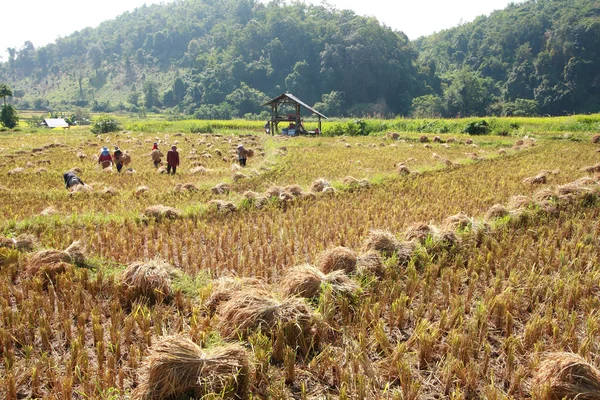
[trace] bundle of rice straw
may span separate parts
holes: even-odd
[[[215,206],[216,210],[219,212],[233,212],[237,211],[237,207],[233,202],[224,200],[219,200],[215,199],[210,201],[209,204]]]
[[[139,377],[140,384],[133,392],[132,398],[139,400],[153,400],[191,398],[248,399],[248,357],[246,352],[240,345],[232,344],[207,350],[201,348],[189,339],[181,335],[173,335],[164,337],[152,346]]]
[[[399,133],[395,132],[388,132],[387,135],[388,138],[394,140],[400,139],[398,138],[400,137]]]
[[[500,204],[496,204],[491,207],[490,207],[486,213],[485,218],[489,220],[492,219],[496,219],[505,217],[509,215],[509,213],[508,209],[504,206]]]
[[[592,166],[590,166],[583,168],[583,172],[584,171],[591,174],[594,173],[600,172],[600,163]]]
[[[106,187],[101,193],[104,195],[108,195],[113,196],[117,194],[118,193],[117,190],[111,187]]]
[[[323,178],[318,178],[318,179],[314,181],[311,185],[311,192],[315,193],[319,193],[324,191],[326,188],[330,187],[330,185],[328,181]]]
[[[218,149],[216,149],[214,150],[215,154],[219,157],[222,157],[223,155],[222,151]]]
[[[526,196],[522,195],[515,195],[510,198],[507,205],[507,208],[512,211],[525,209],[534,204],[534,201],[530,198]]]
[[[70,193],[86,193],[93,192],[93,187],[90,185],[76,185],[69,188]]]
[[[285,189],[281,187],[277,186],[270,186],[265,192],[265,196],[268,197],[278,197],[283,193],[285,192]]]
[[[386,231],[376,230],[371,230],[368,235],[363,244],[363,249],[367,251],[371,250],[379,252],[387,257],[391,257],[397,250],[400,246],[400,243],[395,237],[392,233]]]
[[[325,273],[329,273],[333,271],[340,270],[344,271],[347,274],[353,274],[356,270],[357,257],[355,251],[346,247],[339,246],[337,247],[331,248],[323,252],[318,256],[317,261],[318,268]]]
[[[410,241],[415,240],[421,243],[425,243],[428,237],[434,237],[438,231],[436,227],[432,225],[424,223],[415,223],[408,228],[405,234],[406,239]]]
[[[127,300],[131,302],[139,298],[144,298],[154,303],[170,299],[173,295],[173,291],[171,285],[171,277],[174,272],[174,268],[167,262],[159,258],[155,258],[150,260],[130,263],[126,269],[121,274],[119,279],[124,289]]]
[[[343,183],[348,186],[351,187],[357,187],[359,183],[359,180],[351,176],[347,176],[343,179]]]
[[[190,173],[196,175],[202,175],[208,173],[210,170],[200,165],[190,170]]]
[[[23,173],[24,173],[25,169],[21,167],[18,167],[8,171],[7,174],[10,175],[19,175]]]
[[[596,144],[600,143],[600,134],[596,134],[591,138],[591,142],[595,144]]]
[[[64,251],[51,249],[46,249],[38,251],[32,255],[29,261],[30,265],[39,266],[57,263],[70,263],[71,259],[70,255]]]
[[[51,216],[59,213],[58,212],[54,207],[51,206],[46,208],[40,212],[40,215],[45,216]]]
[[[312,298],[318,296],[321,292],[323,284],[328,284],[331,288],[333,293],[338,294],[354,294],[358,289],[358,285],[352,280],[341,270],[336,270],[326,274],[317,268],[307,264],[302,264],[289,269],[281,280],[281,291],[284,296],[297,296],[307,298]]]
[[[190,192],[194,192],[198,191],[198,189],[194,184],[190,183],[185,183],[187,184],[177,184],[174,189],[175,192],[180,192],[185,191]]]
[[[420,137],[419,140],[422,143],[427,143],[429,142],[429,138],[426,136],[424,135]]]
[[[546,184],[547,182],[547,174],[544,172],[540,173],[534,177],[525,178],[522,183],[534,185],[535,184]]]
[[[246,338],[251,334],[258,331],[268,337],[278,340],[277,330],[283,331],[283,339],[285,343],[302,354],[306,354],[316,339],[313,327],[315,321],[311,310],[304,300],[296,297],[287,298],[280,300],[249,289],[233,293],[230,300],[221,305],[218,310],[219,322],[219,330],[223,338],[230,339]]]
[[[260,209],[262,209],[268,202],[268,198],[265,196],[263,196],[258,193],[251,191],[247,191],[242,195],[247,199],[248,199],[251,204],[255,206],[255,208]]]
[[[71,262],[79,265],[85,263],[86,253],[86,247],[81,241],[77,240],[72,243],[65,251],[69,255]]]
[[[578,355],[573,353],[561,352],[547,354],[536,370],[531,383],[532,395],[541,400],[559,400],[563,399],[582,400],[595,400],[600,399],[600,371],[594,366]]]
[[[131,162],[131,155],[127,152],[126,152],[122,155],[122,159],[121,159],[124,166],[126,166],[130,164]]]
[[[145,209],[144,214],[146,217],[150,217],[154,218],[158,220],[165,218],[166,219],[176,219],[182,216],[181,211],[174,208],[162,205],[154,205],[156,206],[151,206]]]
[[[384,265],[379,253],[373,251],[369,251],[366,253],[358,256],[356,265],[358,273],[374,275],[380,278],[384,278]]]
[[[30,234],[23,234],[14,238],[10,238],[0,237],[0,249],[1,247],[16,249],[22,251],[32,251],[38,244],[37,238]]]
[[[135,191],[135,196],[138,197],[143,194],[147,192],[150,189],[146,186],[138,186]]]
[[[222,195],[225,194],[229,194],[230,190],[230,188],[228,184],[226,183],[220,182],[222,183],[218,183],[215,187],[211,188],[211,192],[214,194]]]
[[[438,143],[443,143],[443,141],[440,136],[435,136],[433,140],[433,142]]]
[[[472,222],[471,218],[469,218],[467,214],[462,211],[454,215],[447,217],[443,222],[443,226],[447,228],[455,229],[459,229],[461,230],[467,228]]]
[[[39,168],[37,169],[36,169],[35,173],[39,175],[46,173],[48,171],[44,168]]]
[[[204,303],[212,316],[215,313],[220,305],[225,302],[230,300],[233,295],[234,294],[245,289],[249,289],[266,296],[268,295],[268,287],[263,280],[253,277],[240,277],[224,276],[213,281],[211,287],[211,293]]]
[[[557,192],[559,196],[578,195],[587,192],[589,192],[590,189],[584,186],[583,186],[578,182],[573,182],[558,186],[557,191]]]
[[[45,284],[49,282],[57,283],[57,277],[61,275],[74,268],[72,264],[62,261],[58,261],[47,264],[48,263],[40,264],[30,264],[26,266],[24,272],[26,276],[38,276],[42,278]]]
[[[294,184],[293,185],[289,185],[285,187],[285,192],[290,194],[295,197],[298,197],[303,195],[303,190],[301,186]]]
[[[238,171],[234,173],[232,178],[234,182],[247,178],[247,175],[244,174],[240,171]]]
[[[397,170],[400,175],[409,175],[411,172],[409,168],[403,163],[401,163],[397,165]]]
[[[165,166],[162,166],[158,167],[156,171],[157,171],[158,174],[167,174],[167,170]]]
[[[250,158],[254,157],[255,153],[256,152],[252,149],[248,148],[246,149],[245,150],[245,155],[249,158]]]
[[[557,197],[557,195],[555,191],[549,188],[545,188],[539,190],[533,194],[533,198],[537,201],[544,201],[552,199]]]

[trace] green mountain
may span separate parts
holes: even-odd
[[[97,28],[87,28],[39,49],[27,41],[21,49],[9,49],[9,61],[0,64],[0,81],[12,87],[15,95],[12,100],[18,108],[61,109],[88,107],[95,111],[132,110],[156,110],[194,115],[200,118],[225,118],[261,113],[264,99],[289,91],[329,115],[388,114],[426,116],[509,115],[558,114],[596,112],[600,107],[598,80],[600,76],[600,2],[591,0],[534,0],[510,6],[487,17],[412,42],[402,33],[383,26],[375,19],[358,16],[350,11],[276,0],[266,4],[253,0],[180,0],[168,4],[145,6],[103,23]]]

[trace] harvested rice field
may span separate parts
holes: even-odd
[[[232,399],[600,399],[599,343],[600,271],[600,145],[591,143],[594,132],[573,137],[531,133],[524,137],[395,134],[372,137],[279,138],[255,134],[121,133],[97,136],[76,128],[66,132],[12,133],[0,135],[0,396],[9,399],[127,399],[227,398]],[[97,165],[101,147],[118,146],[132,158],[121,173]],[[151,151],[154,142],[164,153],[175,144],[182,162],[174,176],[153,165]],[[253,153],[244,169],[237,164],[236,149],[240,143]],[[72,170],[86,185],[67,190],[62,176]]]

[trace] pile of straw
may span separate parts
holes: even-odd
[[[86,253],[84,245],[79,241],[74,241],[65,251],[50,249],[40,250],[32,255],[29,261],[30,265],[38,266],[64,262],[65,263],[83,264],[85,261]]]
[[[234,173],[232,178],[234,182],[247,178],[248,176],[241,172],[242,171],[238,171]]]
[[[124,290],[127,300],[131,302],[142,297],[153,302],[161,302],[172,297],[173,293],[171,282],[171,277],[174,271],[173,267],[165,261],[158,258],[150,260],[133,262],[122,272],[119,278]]]
[[[21,167],[18,167],[8,171],[7,174],[10,175],[19,175],[23,173],[24,173],[25,169]]]
[[[547,174],[544,172],[540,173],[534,177],[525,178],[522,183],[534,185],[535,184],[546,184],[547,182]]]
[[[433,237],[437,234],[438,230],[435,226],[429,224],[421,223],[415,223],[409,227],[405,233],[406,239],[410,241],[415,240],[421,243],[425,243],[425,242],[429,237]]]
[[[135,193],[134,193],[136,197],[139,197],[141,195],[142,195],[148,191],[150,189],[146,186],[140,186],[136,188]]]
[[[225,302],[230,300],[234,293],[239,292],[244,289],[251,289],[258,293],[265,295],[267,295],[267,285],[260,279],[252,277],[235,277],[225,276],[213,281],[211,287],[211,293],[204,303],[211,315],[215,313],[220,305]]]
[[[500,204],[496,204],[491,207],[490,207],[486,213],[485,218],[489,220],[492,219],[496,219],[505,217],[509,215],[509,210],[504,206]]]
[[[457,229],[461,230],[466,228],[473,223],[472,221],[465,212],[458,212],[460,213],[447,217],[443,222],[443,226],[446,228]]]
[[[326,188],[330,187],[330,185],[328,181],[323,178],[320,178],[316,180],[311,184],[311,192],[315,193],[319,193],[324,192]]]
[[[387,132],[387,137],[390,139],[394,140],[398,140],[400,136],[400,134],[396,132],[389,132],[388,134]]]
[[[211,189],[211,192],[218,195],[229,194],[230,190],[230,188],[228,184],[226,183],[220,182],[222,183],[219,183]]]
[[[600,398],[600,371],[577,354],[561,352],[547,354],[540,364],[535,373],[531,385],[533,397],[542,400],[559,400],[563,399],[592,400],[596,400]]]
[[[420,137],[419,140],[422,143],[427,143],[429,142],[429,138],[426,136],[424,135]]]
[[[339,246],[334,248],[331,248],[323,252],[318,256],[317,263],[319,269],[326,274],[337,270],[341,270],[348,274],[353,274],[356,270],[357,256],[354,250],[345,247]]]
[[[125,152],[122,156],[122,158],[121,160],[124,166],[126,166],[130,164],[132,160],[131,159],[131,155],[129,153]]]
[[[154,218],[158,220],[163,219],[176,219],[182,216],[181,211],[174,208],[162,205],[149,206],[144,212],[144,216]]]
[[[46,208],[40,212],[40,215],[45,216],[51,216],[59,213],[58,212],[54,207],[51,206]]]
[[[366,253],[358,256],[356,266],[359,273],[363,274],[367,274],[374,275],[378,277],[383,278],[385,273],[384,265],[379,253],[373,251],[369,251]]]
[[[290,194],[295,197],[299,197],[303,195],[304,193],[302,187],[296,184],[292,184],[294,185],[289,185],[285,187],[285,192]]]
[[[7,248],[16,249],[22,251],[32,251],[38,244],[37,238],[35,236],[28,234],[23,234],[14,238],[10,238],[0,237],[0,248]]]
[[[210,201],[209,204],[210,205],[214,206],[217,211],[220,212],[227,212],[225,213],[233,212],[237,211],[237,207],[233,202],[224,200],[219,200],[215,199]]]
[[[153,400],[187,398],[209,398],[232,399],[248,399],[248,357],[246,352],[241,346],[233,344],[208,350],[201,348],[186,337],[178,335],[164,337],[150,349],[150,353],[145,362],[145,366],[140,375],[140,384],[133,393],[133,398],[141,400]]]
[[[358,285],[352,280],[341,270],[337,270],[326,274],[317,268],[307,264],[303,264],[290,269],[281,280],[281,290],[283,295],[288,296],[297,296],[307,298],[312,298],[320,295],[323,285],[326,284],[330,286],[334,294],[354,294],[358,289]]]
[[[205,174],[209,172],[209,169],[205,168],[205,167],[201,165],[191,169],[190,172],[192,174],[197,174],[201,175]]]
[[[397,170],[399,174],[404,176],[406,175],[410,175],[411,171],[410,170],[404,163],[401,163],[397,165]]]
[[[391,257],[398,249],[400,247],[400,243],[392,233],[386,231],[376,230],[371,230],[368,235],[363,244],[363,249],[366,251],[372,250],[380,253],[387,257]]]
[[[591,138],[591,142],[595,144],[596,144],[600,143],[600,134],[596,134]]]

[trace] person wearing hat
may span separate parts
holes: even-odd
[[[112,165],[112,157],[108,148],[107,147],[103,147],[101,153],[99,157],[98,162],[102,167],[104,170]]]
[[[119,173],[120,173],[123,166],[123,162],[122,157],[123,159],[123,154],[121,150],[120,150],[118,146],[114,147],[113,159]]]
[[[177,147],[175,145],[168,151],[167,156],[167,174],[170,174],[172,168],[172,172],[173,176],[176,173],[176,169],[179,165],[179,155],[177,151]]]
[[[152,160],[155,167],[156,168],[158,168],[162,161],[161,158],[163,157],[163,153],[159,150],[157,143],[154,143],[151,153]]]
[[[152,151],[154,150],[158,150],[158,146],[157,142],[154,142],[153,144]]]
[[[247,153],[245,149],[242,144],[239,144],[237,148],[238,159],[240,166],[245,167],[246,165],[247,157]]]

